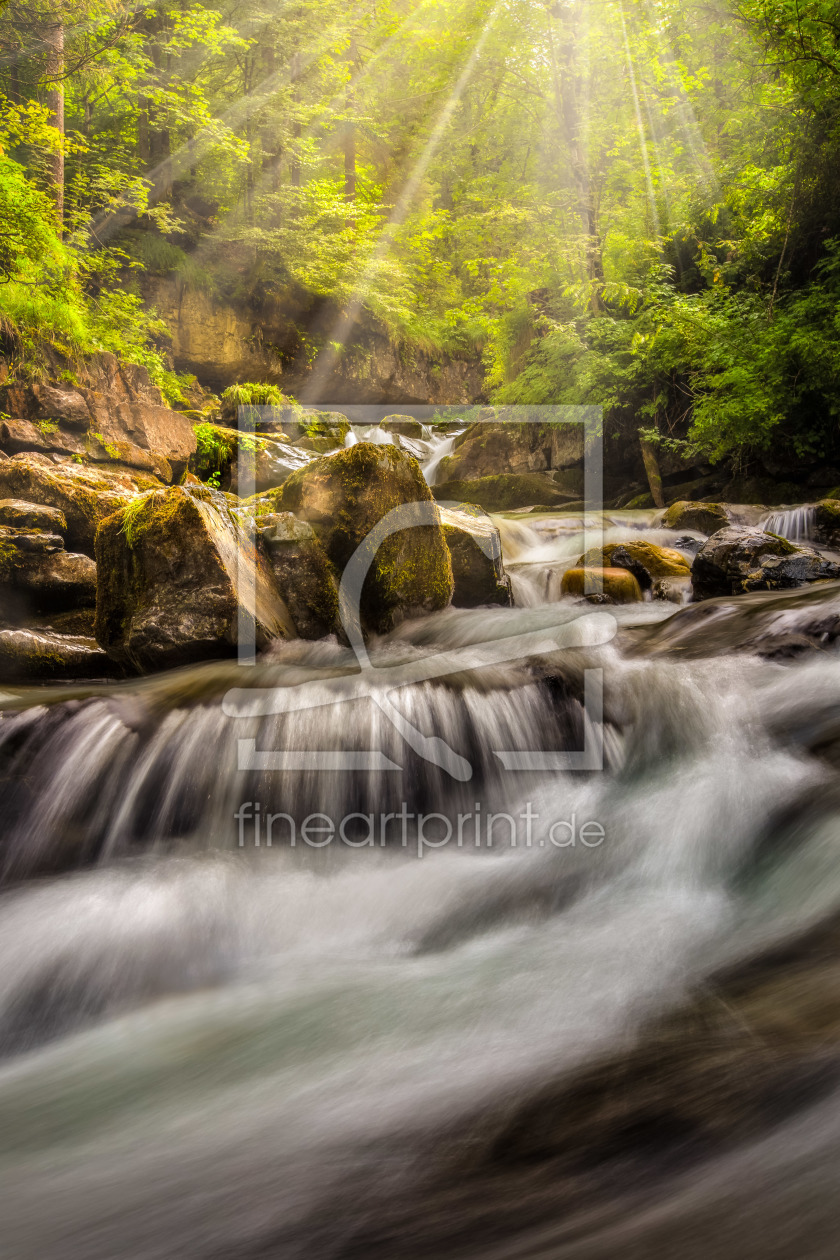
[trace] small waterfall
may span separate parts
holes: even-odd
[[[442,461],[451,454],[454,448],[455,436],[441,440],[438,446],[434,449],[431,457],[424,469],[424,475],[428,485],[433,486],[437,484],[438,472]]]
[[[792,542],[809,541],[813,538],[816,519],[816,507],[805,505],[768,514],[761,523],[761,528],[767,532],[775,534]]]

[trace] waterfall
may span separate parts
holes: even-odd
[[[442,461],[454,451],[455,436],[443,438],[436,439],[437,445],[433,447],[431,457],[424,468],[424,475],[428,485],[433,486],[438,483],[438,474]]]
[[[814,1004],[817,1049],[799,1058],[783,1002],[810,989],[810,967],[830,967],[835,945],[801,956],[794,979],[765,994],[798,935],[833,924],[840,911],[840,791],[827,749],[839,740],[840,660],[828,654],[790,668],[732,651],[628,655],[626,648],[645,623],[666,621],[673,607],[648,604],[599,611],[570,601],[510,609],[451,610],[406,624],[371,647],[381,671],[441,654],[450,672],[388,693],[397,716],[365,695],[334,703],[355,660],[336,642],[281,644],[253,669],[215,663],[129,683],[7,691],[0,698],[0,870],[0,1179],[5,1254],[27,1260],[214,1260],[387,1260],[393,1257],[633,1256],[712,1254],[697,1232],[695,1204],[732,1231],[713,1253],[729,1260],[745,1255],[744,1212],[771,1257],[775,1185],[784,1184],[784,1207],[833,1228],[834,1195],[813,1193],[813,1169],[833,1170],[840,1150],[840,1107],[823,1004]],[[521,575],[575,559],[581,519],[506,521],[506,558]],[[473,769],[466,782],[427,761],[404,737],[408,727],[446,741]],[[303,750],[381,755],[374,769],[283,768],[283,756]],[[743,965],[761,989],[755,1011],[716,997],[716,977]],[[552,768],[551,757],[580,748],[597,727],[603,770]],[[591,673],[601,671],[604,707],[593,724],[581,705]],[[266,703],[238,717],[227,693],[247,685]],[[767,1011],[785,1027],[783,1053],[752,1022]],[[813,616],[811,591],[777,595],[793,615]],[[309,702],[299,708],[270,701],[302,686]],[[623,634],[608,640],[592,617],[614,616]],[[536,749],[547,761],[522,770],[515,755]],[[558,625],[571,646],[551,650]],[[689,1003],[685,1026],[666,1023]],[[696,994],[713,996],[695,1019]]]
[[[782,510],[768,514],[761,523],[761,529],[794,542],[813,540],[816,517],[816,507],[807,505]]]

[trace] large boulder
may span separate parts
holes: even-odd
[[[726,507],[719,503],[693,502],[684,500],[673,503],[666,511],[661,524],[664,528],[677,531],[690,530],[705,534],[709,536],[730,525],[731,519]]]
[[[247,493],[253,485],[253,492],[258,494],[279,486],[294,472],[307,466],[313,458],[312,452],[293,443],[287,436],[280,434],[248,438],[242,452],[235,451],[230,467],[229,481],[231,490],[235,493]]]
[[[691,571],[688,562],[679,551],[669,548],[663,548],[643,540],[633,540],[625,542],[608,544],[601,548],[593,548],[578,559],[578,568],[619,568],[627,570],[635,576],[642,590],[652,590],[656,579],[675,578],[688,578]]]
[[[427,435],[422,423],[411,416],[396,414],[384,418],[378,427],[387,433],[422,441]]]
[[[340,573],[377,524],[394,509],[407,504],[432,504],[432,497],[417,460],[390,444],[361,443],[321,458],[287,479],[279,495],[279,506],[312,525],[334,567]],[[405,617],[444,608],[453,595],[452,565],[440,522],[435,519],[432,524],[414,525],[389,536],[376,550],[362,592],[360,608],[363,630],[386,633]]]
[[[827,560],[814,548],[797,544],[757,528],[742,528],[730,527],[720,531],[707,540],[694,559],[691,572],[695,601],[720,596],[741,594],[753,591],[770,591],[794,588],[812,582],[840,577],[840,566]]]
[[[303,444],[305,449],[322,453],[343,447],[351,428],[349,420],[343,413],[296,406],[297,407],[272,408],[258,417],[257,428],[260,434],[285,435],[297,443]]]
[[[560,485],[547,474],[531,473],[507,473],[470,480],[450,480],[435,484],[432,491],[439,502],[448,503],[471,502],[490,512],[501,512],[529,507],[561,508],[566,504],[579,499],[580,495]]]
[[[299,520],[291,512],[261,514],[257,520],[257,527],[263,539],[278,589],[288,608],[298,636],[304,639],[317,639],[341,632],[338,587],[335,574],[323,546],[309,523]]]
[[[66,519],[67,543],[71,549],[93,555],[96,530],[102,521],[129,503],[146,489],[161,485],[156,478],[120,470],[107,470],[71,463],[56,464],[30,456],[19,455],[0,463],[0,498],[13,498],[58,510]]]
[[[523,423],[512,421],[508,423],[479,422],[470,426],[455,441],[453,453],[442,462],[440,477],[448,481],[472,480],[500,474],[526,474],[571,467],[582,462],[584,451],[584,430],[581,424]]]
[[[64,552],[64,540],[58,535],[0,526],[0,599],[5,620],[16,624],[34,613],[45,613],[94,606],[96,595],[96,566],[88,556]]]
[[[153,491],[105,520],[96,535],[96,552],[99,575],[96,611],[96,638],[114,660],[141,670],[162,669],[198,660],[232,655],[237,648],[240,608],[254,614],[257,647],[263,647],[270,639],[295,637],[291,616],[280,595],[260,541],[253,542],[233,517],[224,496],[205,487],[182,486]]]
[[[455,607],[471,608],[489,605],[511,606],[512,601],[511,582],[504,569],[500,533],[485,512],[475,505],[461,504],[455,509],[439,508],[438,512],[443,526],[444,536],[451,555],[454,584],[454,592],[452,602]]]
[[[114,664],[92,637],[59,634],[44,630],[22,629],[0,630],[0,684],[21,681],[48,681],[72,678],[95,678],[112,677],[116,671]]]
[[[3,388],[0,404],[8,419],[0,425],[0,447],[10,454],[19,451],[40,451],[79,456],[96,463],[108,465],[121,464],[170,482],[181,477],[197,445],[192,424],[188,417],[165,406],[160,390],[152,384],[144,367],[119,362],[114,355],[100,354],[72,367],[78,382],[72,386],[49,381],[31,385],[12,383]]]

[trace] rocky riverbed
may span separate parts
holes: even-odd
[[[3,419],[0,438],[0,664],[4,681],[125,676],[234,655],[246,618],[258,652],[276,641],[346,637],[339,592],[345,568],[377,527],[398,509],[428,511],[423,524],[398,530],[373,549],[358,605],[363,636],[386,634],[402,622],[452,605],[463,608],[569,599],[609,605],[654,600],[679,605],[713,598],[792,589],[840,578],[840,500],[826,499],[790,518],[763,506],[677,499],[661,512],[603,507],[595,546],[584,503],[583,430],[579,424],[518,424],[485,409],[478,424],[396,415],[365,426],[356,415],[287,406],[247,418],[249,431],[200,422],[168,409],[142,372],[103,355],[73,387],[60,381],[5,388],[5,404],[20,414]],[[526,558],[516,530],[531,532]],[[564,543],[553,557],[551,535]],[[208,443],[217,465],[210,475]]]

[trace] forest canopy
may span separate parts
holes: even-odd
[[[182,0],[8,0],[0,13],[0,305],[6,338],[24,358],[45,338],[76,353],[107,348],[146,365],[176,403],[182,387],[166,361],[166,329],[153,311],[154,282],[166,276],[230,302],[293,286],[378,321],[400,345],[481,359],[487,397],[504,402],[600,403],[613,424],[635,426],[655,443],[687,443],[709,458],[742,461],[773,446],[830,458],[840,446],[840,5],[820,0],[366,0],[339,5],[321,0],[242,0],[210,6]]]

